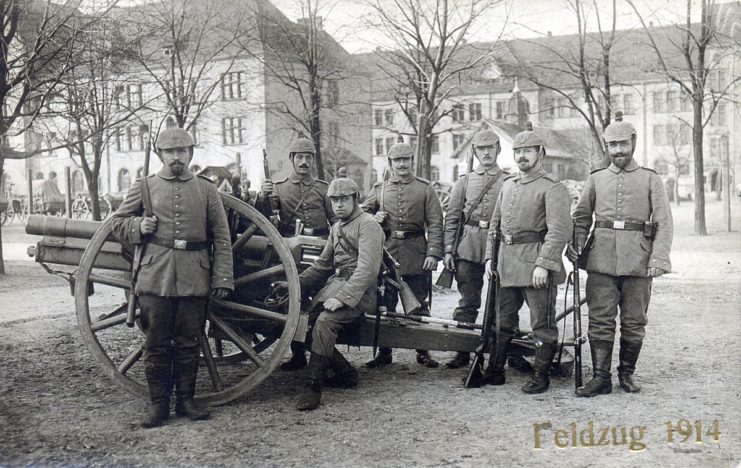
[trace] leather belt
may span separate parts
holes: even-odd
[[[354,268],[339,268],[335,269],[335,277],[346,279],[348,279],[351,277],[355,270]]]
[[[481,221],[468,220],[467,222],[466,220],[466,225],[477,227],[484,229],[489,229],[490,223],[489,221],[485,221],[479,220]]]
[[[501,237],[500,238],[502,243],[508,245],[522,244],[537,243],[544,241],[545,233],[544,231],[540,232],[526,231],[510,235],[502,233],[500,233]]]
[[[425,232],[421,230],[419,231],[389,231],[387,235],[391,238],[403,240],[404,239],[408,239],[423,236]]]
[[[320,237],[329,235],[329,228],[310,228],[304,227],[301,233],[302,235]],[[282,237],[294,237],[295,233],[295,224],[287,225],[282,225],[280,230]]]
[[[176,239],[170,239],[154,236],[148,241],[154,244],[178,250],[183,250],[194,251],[207,249],[209,245],[209,241],[188,241]]]
[[[595,221],[595,228],[605,228],[617,230],[642,231],[644,230],[644,223],[636,223],[621,221]]]

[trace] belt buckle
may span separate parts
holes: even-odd
[[[508,245],[511,245],[513,241],[513,235],[503,234],[502,237],[503,242]]]
[[[393,231],[393,236],[397,239],[405,239],[405,231]]]
[[[187,242],[188,241],[175,239],[173,242],[173,247],[174,249],[185,250],[187,246]]]
[[[613,228],[617,230],[624,230],[625,228],[625,221],[613,221]]]
[[[488,221],[479,220],[478,223],[479,227],[483,229],[488,229],[489,227],[490,222]]]
[[[312,228],[304,228],[303,230],[303,234],[309,236],[313,236],[314,234],[314,229]]]

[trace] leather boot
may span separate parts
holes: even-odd
[[[291,371],[301,369],[307,367],[307,361],[305,351],[305,344],[301,342],[296,341],[292,341],[290,346],[292,353],[292,355],[290,359],[280,365],[280,369],[286,371]]]
[[[484,372],[482,384],[488,384],[496,386],[504,385],[506,381],[504,368],[508,357],[510,345],[514,335],[500,331],[499,341],[492,339],[490,350],[489,362]]]
[[[633,374],[635,370],[635,366],[642,347],[642,342],[631,343],[622,339],[620,340],[619,361],[619,366],[617,367],[619,383],[620,387],[626,392],[631,393],[639,392],[641,388],[633,380]]]
[[[446,368],[451,369],[455,369],[463,367],[466,367],[470,365],[470,352],[457,352],[455,356],[449,361],[445,364]]]
[[[437,368],[439,365],[438,361],[432,358],[428,350],[416,350],[417,353],[416,358],[416,363],[420,364],[429,368]]]
[[[369,361],[365,363],[365,366],[369,368],[379,368],[391,364],[393,360],[392,355],[392,349],[390,348],[381,347],[376,357]]]
[[[170,411],[171,375],[171,369],[168,367],[155,367],[145,370],[145,374],[150,395],[151,402],[141,422],[141,426],[148,428],[157,427],[161,425],[168,419]]]
[[[550,376],[549,374],[555,352],[555,345],[551,344],[542,343],[536,347],[535,361],[533,366],[534,372],[529,382],[524,385],[521,390],[527,394],[537,394],[545,392],[549,388],[550,382]]]
[[[207,419],[210,415],[208,408],[198,405],[194,400],[198,366],[197,360],[195,363],[189,362],[186,364],[175,364],[177,378],[175,382],[175,393],[176,397],[175,414],[182,417],[187,417],[192,420],[202,420]]]
[[[335,348],[330,365],[333,372],[333,376],[325,379],[324,382],[325,386],[333,388],[353,388],[357,386],[359,381],[359,374],[356,368]]]
[[[321,400],[322,381],[327,371],[330,367],[331,361],[329,357],[323,356],[312,352],[308,367],[308,375],[305,388],[297,400],[296,409],[303,411],[310,411],[319,407]]]
[[[610,372],[613,346],[613,342],[592,340],[590,343],[590,347],[593,369],[593,377],[588,383],[581,387],[577,388],[576,395],[580,397],[591,397],[602,394],[609,394],[612,390],[611,374]]]

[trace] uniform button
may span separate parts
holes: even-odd
[[[179,217],[180,215],[180,213],[175,213],[175,217]]]
[[[180,233],[180,230],[177,230],[175,231],[177,235],[178,234]]]
[[[176,225],[180,225],[182,223],[180,221],[176,221],[175,223]]]
[[[175,208],[179,208],[180,206],[181,205],[177,204],[176,203]]]
[[[180,195],[175,195],[175,197],[173,198],[179,199],[180,197]]]

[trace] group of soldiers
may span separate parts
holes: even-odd
[[[286,237],[300,234],[324,237],[328,240],[318,260],[298,276],[303,296],[311,296],[310,331],[305,341],[291,343],[292,357],[280,367],[288,371],[308,367],[306,384],[295,406],[302,411],[319,407],[323,386],[350,388],[358,385],[358,371],[335,347],[338,334],[357,325],[377,308],[378,275],[385,247],[400,265],[400,274],[422,305],[415,314],[430,315],[432,275],[440,263],[455,276],[460,297],[453,319],[474,324],[481,308],[481,294],[488,273],[499,273],[497,339],[492,341],[483,384],[505,385],[505,366],[523,302],[528,305],[536,350],[533,375],[521,390],[530,394],[546,392],[558,337],[555,309],[557,286],[566,280],[563,253],[573,262],[582,262],[589,274],[586,285],[593,378],[576,392],[584,398],[612,392],[610,372],[617,317],[620,311],[619,383],[627,393],[641,389],[632,378],[644,336],[652,279],[670,271],[669,253],[672,237],[672,220],[668,200],[658,174],[635,163],[636,130],[628,123],[616,120],[605,129],[604,138],[611,164],[590,174],[573,215],[570,196],[565,186],[542,169],[547,145],[531,127],[515,136],[513,147],[518,172],[510,174],[496,163],[502,148],[496,133],[485,128],[474,135],[470,152],[478,164],[455,182],[445,215],[431,183],[414,175],[414,150],[406,143],[397,143],[388,150],[388,173],[363,198],[355,181],[340,177],[328,183],[313,177],[314,144],[299,137],[288,150],[293,171],[280,181],[265,180],[254,204],[267,216],[279,211],[279,231]],[[143,216],[141,183],[136,184],[114,218],[114,232],[135,244],[150,234],[161,251],[144,258],[141,274],[148,270],[169,284],[135,292],[158,297],[141,301],[145,334],[144,359],[152,401],[143,424],[149,428],[167,420],[172,384],[176,390],[176,412],[200,420],[208,411],[195,405],[190,381],[196,377],[191,362],[197,358],[197,328],[186,315],[202,326],[204,296],[209,292],[220,297],[232,289],[231,256],[222,253],[229,245],[224,216],[213,201],[214,190],[187,170],[194,146],[187,132],[169,128],[159,136],[156,146],[165,167],[155,176],[149,176],[155,216]],[[185,287],[198,276],[183,277],[170,269],[176,263],[205,273],[197,288]],[[377,369],[392,363],[392,349],[384,348],[365,366]],[[445,365],[452,369],[470,365],[470,354],[458,351]],[[427,350],[417,350],[416,362],[427,367],[439,366]],[[384,297],[386,309],[396,310],[398,291],[389,290]],[[207,241],[213,243],[214,261],[211,266],[202,247]],[[273,283],[276,294],[287,289],[287,282]],[[185,250],[174,247],[181,239],[187,241]],[[189,203],[189,215],[178,209]],[[165,326],[167,333],[150,329]]]

